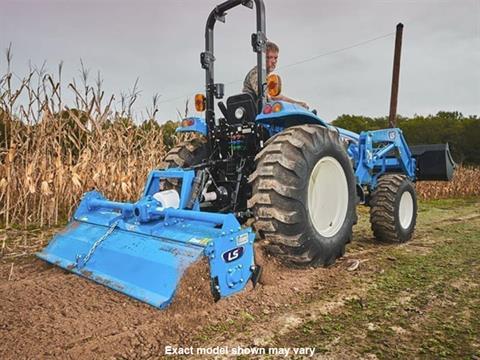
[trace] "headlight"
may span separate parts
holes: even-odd
[[[245,113],[245,109],[242,107],[240,107],[235,110],[235,118],[238,120],[242,119]]]

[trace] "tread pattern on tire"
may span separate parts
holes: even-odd
[[[376,239],[380,241],[396,243],[400,243],[408,241],[411,236],[406,239],[402,239],[399,230],[396,225],[395,216],[395,211],[396,197],[399,189],[405,181],[410,182],[405,175],[399,174],[387,174],[380,177],[377,187],[373,193],[370,202],[370,216],[371,228]],[[412,221],[415,221],[416,217],[415,215]]]
[[[332,143],[336,146],[343,148],[337,132],[315,125],[302,125],[289,128],[271,138],[265,143],[265,147],[255,156],[256,170],[249,176],[249,181],[252,186],[253,195],[248,202],[248,208],[252,209],[255,215],[254,228],[265,241],[265,248],[282,260],[299,265],[317,266],[321,265],[326,266],[335,262],[336,258],[343,256],[346,241],[327,258],[319,257],[317,245],[305,233],[305,220],[308,216],[306,206],[299,200],[308,185],[309,177],[309,166],[307,162],[307,153],[319,154],[320,150],[316,144]],[[353,217],[356,221],[356,212]]]
[[[207,141],[204,137],[200,137],[198,138],[194,138],[180,143],[171,149],[167,154],[164,159],[166,167],[179,167],[179,168],[191,166],[196,164],[199,160],[203,160],[201,157],[205,145]]]
[[[206,156],[206,148],[207,140],[203,137],[198,137],[179,143],[168,152],[163,161],[162,167],[165,168],[173,168],[171,167],[186,168],[195,165],[202,161]],[[165,181],[164,190],[169,189],[176,189],[180,192],[179,185],[179,180],[175,179],[166,179]]]

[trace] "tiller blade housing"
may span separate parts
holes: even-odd
[[[85,193],[80,204],[67,228],[55,236],[46,248],[36,255],[44,260],[159,308],[164,308],[170,304],[184,271],[203,256],[207,256],[209,261],[212,292],[216,300],[242,290],[249,280],[256,281],[260,270],[254,263],[253,243],[255,236],[250,228],[242,228],[233,214],[201,212],[196,201],[192,210],[186,209],[190,199],[195,172],[191,170],[169,169],[151,171],[142,198],[135,203],[120,203],[107,200],[97,191]],[[161,181],[168,178],[181,180],[181,191],[179,195],[175,190],[160,191]]]

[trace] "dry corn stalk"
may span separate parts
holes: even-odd
[[[453,180],[449,182],[433,181],[416,183],[417,193],[420,199],[426,200],[431,199],[438,199],[452,197],[461,197],[480,196],[480,168],[476,167],[471,167],[461,166],[456,169]]]
[[[60,81],[51,74],[45,74],[44,69],[34,70],[14,88],[14,76],[10,73],[0,79],[0,228],[15,225],[53,225],[65,220],[70,216],[84,192],[96,188],[110,198],[120,200],[136,200],[140,194],[149,171],[159,166],[165,153],[163,130],[154,119],[156,108],[149,111],[152,115],[147,124],[136,124],[129,115],[134,101],[138,95],[136,85],[125,101],[128,106],[119,112],[114,109],[114,96],[107,104],[102,104],[103,89],[88,85],[88,71],[84,69],[82,81],[84,89],[77,89],[74,81],[70,86],[75,96],[76,109],[69,109],[61,99]]]

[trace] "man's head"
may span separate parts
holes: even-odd
[[[269,73],[273,71],[276,67],[278,59],[279,48],[275,43],[268,41],[266,45],[266,63],[267,73]]]

